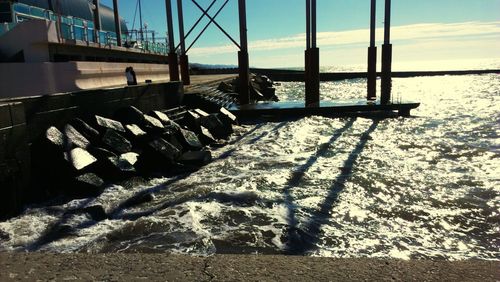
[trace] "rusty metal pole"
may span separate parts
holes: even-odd
[[[170,81],[179,81],[179,74],[178,59],[175,48],[174,39],[173,21],[172,10],[171,0],[165,0],[166,5],[167,21],[168,36],[169,50],[168,58],[170,78]]]
[[[179,32],[181,52],[180,57],[180,64],[181,74],[182,80],[184,85],[190,85],[189,62],[188,55],[187,57],[186,50],[185,37],[184,30],[184,26],[183,7],[182,0],[177,0],[178,15],[179,25]]]
[[[117,46],[122,46],[122,40],[121,36],[122,34],[121,25],[118,7],[118,0],[113,0],[114,18],[116,35],[117,37]]]
[[[376,34],[376,0],[371,0],[371,6],[370,29],[370,45],[368,49],[368,63],[367,86],[367,100],[371,101],[376,100],[376,96],[377,64],[377,48],[375,44]]]
[[[246,0],[238,0],[239,14],[240,36],[240,50],[238,54],[240,90],[240,104],[243,105],[250,103],[249,92],[249,83],[250,79],[249,70],[249,61],[248,48],[247,31],[246,8]]]
[[[319,52],[319,48],[317,48],[317,9],[316,0],[311,0],[310,4],[311,10],[310,18],[311,22],[311,47],[308,52],[309,54],[307,55],[308,59],[305,64],[308,64],[308,74],[306,78],[306,88],[305,107],[318,107],[320,103],[319,87],[320,85],[320,75]]]
[[[392,77],[392,45],[390,42],[391,15],[391,0],[385,0],[385,10],[384,33],[384,43],[382,47],[382,64],[381,87],[381,104],[388,104],[391,99]]]
[[[94,10],[94,30],[96,42],[101,43],[100,40],[101,21],[100,12],[100,0],[93,0]]]

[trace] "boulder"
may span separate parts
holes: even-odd
[[[111,157],[117,157],[117,154],[114,153],[106,149],[99,147],[89,146],[87,150],[88,150],[90,154],[91,154],[100,161],[103,160],[107,159]]]
[[[190,130],[198,134],[199,134],[201,130],[200,126],[201,124],[201,120],[200,122],[201,117],[199,114],[194,111],[187,111],[186,114],[182,120],[182,124],[184,125]]]
[[[131,138],[136,140],[147,135],[148,134],[137,125],[135,124],[130,124],[125,126],[126,131],[128,136],[132,137]]]
[[[164,132],[165,130],[164,126],[161,121],[153,117],[148,115],[144,115],[145,121],[143,127],[145,130],[147,132],[151,134],[160,134]]]
[[[235,88],[230,84],[225,82],[221,82],[218,87],[217,90],[221,91],[222,92],[227,93],[236,92]]]
[[[70,151],[64,153],[64,159],[70,164],[73,169],[77,171],[81,171],[86,168],[93,164],[97,161],[97,159],[84,149],[80,148],[75,148]]]
[[[126,132],[121,122],[114,120],[106,118],[96,115],[95,117],[95,121],[99,132],[104,133],[110,129],[115,131],[118,132],[124,133]]]
[[[219,111],[220,114],[219,117],[220,120],[226,123],[229,123],[233,125],[237,125],[239,124],[236,116],[230,112],[230,111],[223,107],[221,107]]]
[[[100,194],[103,190],[104,181],[100,177],[93,173],[88,173],[75,177],[73,183],[67,188],[65,192],[70,195],[76,197],[94,197]]]
[[[101,176],[106,179],[112,181],[120,181],[136,175],[136,169],[134,166],[138,159],[139,155],[131,152],[117,156],[113,156],[103,159],[99,159],[98,163],[94,167],[94,171]]]
[[[212,159],[212,156],[210,151],[188,151],[181,155],[181,156],[178,160],[180,163],[188,165],[201,166],[208,164]]]
[[[132,150],[132,144],[123,136],[115,130],[111,129],[107,129],[104,134],[102,138],[102,142],[112,151],[116,153],[121,154],[129,152]]]
[[[201,126],[201,131],[199,135],[199,139],[203,144],[208,145],[215,143],[217,141],[216,139],[211,133],[208,129],[203,126]]]
[[[119,121],[123,124],[135,124],[142,127],[143,126],[145,121],[144,114],[144,113],[135,107],[133,106],[127,106],[129,107],[125,107],[121,108],[115,112],[113,117],[118,121]]]
[[[212,136],[218,139],[226,139],[229,135],[233,133],[232,126],[230,125],[226,125],[222,122],[221,121],[216,114],[209,114],[211,115],[204,116],[200,118],[200,123],[201,125],[209,130]]]
[[[203,144],[195,133],[189,130],[182,129],[179,132],[177,136],[181,137],[179,139],[181,143],[183,145],[191,150],[199,150],[203,148]]]
[[[40,145],[51,151],[59,151],[61,152],[65,150],[65,139],[64,134],[55,127],[50,127],[45,133],[45,134],[40,142]]]
[[[159,111],[153,111],[149,114],[152,116],[158,119],[164,126],[168,126],[171,125],[171,121],[169,117],[166,114]]]
[[[94,143],[94,144],[99,142],[99,132],[84,121],[78,118],[77,118],[70,121],[69,124],[70,125],[80,133],[88,140],[92,143]]]
[[[180,151],[173,145],[167,141],[162,138],[158,138],[154,140],[149,142],[139,157],[138,161],[136,166],[139,171],[144,174],[149,174],[160,171],[164,171],[168,168],[175,164],[176,159],[181,155],[181,151]]]
[[[69,149],[71,148],[78,147],[83,148],[85,149],[89,147],[90,143],[90,141],[86,138],[71,125],[70,126],[69,124],[65,126],[64,131],[64,135],[65,147]]]

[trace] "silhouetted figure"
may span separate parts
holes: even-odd
[[[137,81],[136,74],[133,68],[134,67],[128,66],[125,71],[127,80],[127,84],[130,85],[137,85]]]

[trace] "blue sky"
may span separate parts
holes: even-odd
[[[407,62],[426,60],[443,60],[500,58],[500,0],[393,0],[392,20],[394,52],[395,60]],[[247,0],[248,32],[251,65],[261,67],[293,67],[302,65],[305,40],[305,0]],[[318,43],[321,50],[321,65],[337,65],[362,64],[366,62],[366,48],[368,44],[369,0],[318,0]],[[219,30],[213,24],[197,43],[190,52],[190,61],[211,64],[237,64],[236,50]],[[165,19],[165,0],[142,0],[143,21],[148,23],[149,28],[158,31],[157,37],[164,37],[166,28]],[[228,4],[217,18],[218,22],[238,41],[237,0],[229,0]],[[189,0],[183,0],[184,6],[186,30],[188,30],[201,14],[197,7]],[[120,0],[120,15],[127,20],[131,28],[137,0]],[[383,10],[384,0],[378,0],[377,22],[378,28],[377,41],[382,41]],[[223,4],[224,0],[218,0],[212,9],[211,15]],[[210,4],[211,0],[198,0],[201,6],[206,7]],[[111,6],[112,0],[101,0],[103,4]],[[200,24],[198,31],[209,21],[205,19]],[[188,38],[188,45],[198,32]],[[177,16],[173,22],[177,31]],[[172,0],[175,14],[176,0]],[[176,43],[180,39],[176,33]],[[138,16],[135,24],[137,28]]]

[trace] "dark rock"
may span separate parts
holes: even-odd
[[[184,151],[184,147],[181,141],[179,141],[179,139],[178,134],[176,134],[172,132],[167,132],[161,137],[165,140],[171,144],[180,151]]]
[[[201,120],[201,116],[197,113],[194,111],[187,111],[187,112],[182,121],[183,125],[184,125],[190,130],[198,134],[201,132],[201,128],[200,127],[201,123],[200,118]]]
[[[2,230],[0,230],[0,240],[5,241],[6,241],[10,240],[10,235],[4,231]]]
[[[147,133],[141,129],[138,125],[134,124],[130,124],[125,126],[127,134],[135,140],[139,139],[147,135]]]
[[[209,115],[209,114],[202,110],[198,108],[193,111],[196,112],[201,118],[206,117],[210,116]]]
[[[183,145],[188,148],[192,150],[198,150],[204,147],[203,146],[203,145],[196,134],[193,132],[188,130],[182,129],[179,132],[180,140]]]
[[[144,115],[145,120],[143,128],[149,133],[156,134],[160,134],[164,132],[166,130],[165,129],[161,121],[153,117],[148,115]]]
[[[78,147],[83,148],[85,149],[89,147],[90,143],[90,141],[86,138],[71,125],[70,126],[69,124],[65,126],[64,130],[65,144],[66,142],[65,147],[69,149],[71,148]]]
[[[159,111],[152,111],[150,115],[158,119],[164,126],[168,126],[171,125],[171,121],[169,117],[166,114]]]
[[[135,124],[139,126],[143,126],[145,121],[144,114],[144,113],[135,107],[133,106],[129,106],[127,107],[121,108],[115,112],[114,117],[117,120],[124,124]]]
[[[95,116],[96,123],[100,132],[105,132],[109,129],[111,129],[115,131],[125,133],[125,130],[121,122],[99,116]]]
[[[226,139],[229,135],[233,133],[232,127],[230,125],[228,126],[223,123],[215,114],[211,114],[211,115],[204,116],[200,118],[200,122],[202,126],[208,129],[212,135],[213,136],[218,139]]]
[[[75,148],[69,152],[65,152],[64,154],[64,158],[72,167],[74,169],[77,171],[81,171],[86,168],[93,164],[97,161],[97,159],[84,149],[80,148]]]
[[[94,206],[89,206],[82,209],[81,211],[85,213],[89,214],[94,221],[101,221],[107,219],[106,211],[102,205],[92,205]]]
[[[217,90],[218,90],[225,93],[236,92],[235,88],[230,84],[225,82],[221,82],[218,87]]]
[[[139,205],[141,204],[150,202],[154,200],[154,196],[152,194],[148,193],[139,193],[126,201],[120,206],[123,210],[123,208],[128,208]]]
[[[132,153],[121,154],[123,155],[109,157],[105,159],[99,159],[98,163],[94,167],[94,171],[100,175],[104,178],[111,181],[119,181],[135,176],[136,172],[136,168],[134,166],[136,163],[139,155],[131,152]]]
[[[80,119],[77,118],[70,121],[69,124],[72,126],[88,140],[92,143],[94,143],[94,144],[99,142],[99,132],[84,121]]]
[[[89,151],[89,153],[99,160],[103,160],[107,159],[111,157],[116,157],[118,156],[114,153],[108,150],[103,148],[90,146],[87,150]]]
[[[202,166],[207,164],[212,160],[212,156],[210,151],[189,151],[185,153],[177,160],[181,163],[189,165]]]
[[[65,141],[64,134],[55,127],[51,127],[46,131],[43,142],[51,149],[63,151],[65,148]]]
[[[199,138],[202,143],[206,145],[208,145],[216,142],[216,139],[211,133],[208,129],[203,126],[201,126],[201,131],[199,135]]]
[[[175,160],[180,156],[181,152],[173,145],[167,141],[161,138],[158,138],[148,143],[141,154],[137,163],[136,166],[139,171],[144,174],[150,174],[159,171],[164,171],[168,168],[175,164]]]
[[[230,124],[237,125],[239,124],[236,116],[230,112],[230,111],[223,107],[221,107],[219,112],[221,115],[219,116],[222,122],[229,122]]]
[[[71,186],[67,188],[66,193],[77,197],[83,197],[96,196],[100,194],[103,190],[104,181],[100,177],[95,174],[91,173],[87,173],[79,176],[75,178]]]
[[[104,134],[102,138],[102,142],[108,146],[113,152],[120,154],[126,153],[131,151],[132,149],[132,144],[124,137],[119,133],[116,131],[111,129],[107,129]]]

